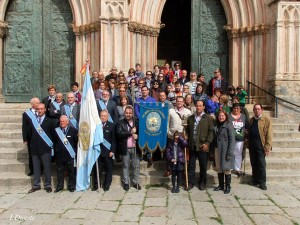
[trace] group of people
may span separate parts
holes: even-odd
[[[101,154],[98,161],[101,179],[103,170],[105,174],[103,185],[104,191],[108,191],[111,185],[114,159],[122,161],[123,169],[122,179],[124,190],[129,190],[130,184],[137,189],[141,189],[140,180],[140,162],[143,151],[137,148],[138,126],[140,114],[139,103],[148,102],[159,102],[169,107],[168,120],[168,137],[165,155],[167,166],[166,176],[172,175],[172,193],[178,193],[183,177],[183,169],[187,166],[186,183],[186,189],[190,191],[196,184],[196,160],[198,159],[200,167],[200,176],[198,182],[198,188],[203,191],[206,187],[208,158],[213,158],[216,170],[218,174],[219,185],[214,190],[224,190],[225,195],[230,193],[231,174],[234,170],[240,177],[242,173],[242,160],[245,147],[249,146],[253,180],[252,184],[266,190],[266,166],[265,157],[271,151],[272,141],[272,126],[269,118],[262,115],[262,107],[259,103],[254,105],[254,117],[250,119],[245,104],[247,94],[242,85],[237,87],[229,86],[220,69],[214,70],[214,77],[206,84],[203,74],[181,70],[180,63],[176,62],[173,70],[167,62],[164,67],[154,66],[153,71],[143,72],[140,64],[136,64],[135,68],[129,68],[127,75],[122,71],[118,73],[117,67],[113,67],[110,74],[105,76],[102,72],[92,71],[91,81],[97,105],[99,116],[103,125],[103,133],[105,142],[101,144]],[[51,192],[51,158],[55,159],[57,170],[57,185],[55,192],[63,190],[64,170],[67,166],[69,176],[68,189],[73,192],[75,188],[76,173],[75,169],[78,138],[78,124],[79,120],[81,95],[78,90],[78,83],[74,82],[65,102],[62,93],[56,92],[55,86],[51,85],[48,89],[49,96],[43,99],[42,103],[36,98],[31,99],[31,108],[23,114],[23,141],[28,145],[30,173],[27,175],[34,175],[34,185],[30,193],[41,189],[40,182],[41,171],[45,173],[45,188],[47,192]],[[96,165],[92,171],[93,178],[92,191],[98,190],[98,175]],[[131,163],[134,173],[131,184],[129,176],[129,169]],[[150,154],[145,154],[149,164],[153,160]]]

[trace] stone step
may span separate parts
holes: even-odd
[[[2,108],[0,109],[0,113],[1,117],[3,115],[21,115],[21,117],[24,111],[25,113],[26,109],[24,109],[20,108],[22,109],[12,109]]]
[[[23,149],[24,147],[24,145],[22,139],[12,139],[8,140],[6,139],[4,140],[0,140],[0,147],[3,148],[8,148]]]
[[[29,103],[0,103],[0,109],[21,109],[25,111],[27,109],[31,107]]]
[[[18,139],[22,140],[22,130],[20,129],[4,129],[0,130],[0,140],[3,139],[1,140],[10,139]]]
[[[7,115],[3,116],[5,115],[0,116],[0,123],[22,123],[22,115],[18,114],[16,115]]]
[[[294,138],[300,139],[300,132],[298,131],[282,131],[274,130],[273,133],[273,138],[277,138],[275,139],[280,138],[278,139],[283,138],[289,138],[296,139]]]
[[[29,177],[24,174],[13,172],[2,172],[0,175],[0,187],[7,187],[11,188],[16,187],[21,187],[29,190],[32,186],[33,181],[33,177]],[[300,180],[300,170],[283,170],[279,171],[275,170],[267,170],[267,183],[274,182],[282,182],[283,177],[285,182],[293,182],[296,180]],[[171,177],[163,177],[161,173],[152,172],[150,173],[145,172],[141,172],[140,176],[141,180],[141,184],[143,187],[147,185],[171,185]],[[246,184],[251,181],[251,171],[246,171],[245,175],[239,178],[236,175],[232,174],[232,178],[231,182],[234,186],[235,183],[241,183]],[[217,172],[210,170],[207,177],[207,188],[211,188],[218,183]],[[113,176],[112,186],[118,186],[122,185],[121,178],[121,171],[114,171]],[[56,180],[56,176],[52,174],[52,187],[55,188],[57,183]],[[41,177],[41,183],[42,189],[44,186],[44,179],[45,178]],[[67,188],[67,183],[68,177],[65,177],[65,188]],[[199,174],[197,170],[196,174],[196,178],[198,178]]]
[[[279,123],[275,122],[277,123],[272,123],[273,131],[273,132],[276,131],[283,132],[294,131],[298,131],[298,125],[300,124],[292,123]]]
[[[0,130],[5,130],[3,129],[7,130],[12,129],[17,129],[21,130],[22,128],[22,124],[21,122],[17,123],[19,122],[13,122],[9,123],[0,123]]]
[[[286,139],[288,138],[275,138],[277,139],[273,139],[273,147],[288,148],[296,148],[300,147],[300,139],[293,138],[295,139],[290,138]]]
[[[29,154],[28,156],[28,151],[26,147],[25,148],[17,151],[16,150],[15,148],[1,148],[0,146],[0,159],[13,159],[17,160],[20,159],[27,159],[28,161]]]
[[[286,158],[268,158],[266,159],[267,163],[267,168],[270,170],[300,170],[300,157]],[[15,159],[0,159],[0,173],[5,172],[18,172],[26,174],[29,172],[28,163],[28,159],[21,158],[17,160]],[[166,169],[166,165],[165,161],[161,160],[161,161],[154,162],[150,167],[146,161],[142,161],[140,167],[140,171],[147,172],[159,172],[164,173],[165,169]],[[246,170],[251,170],[250,159],[251,158],[247,157],[245,163],[243,163],[242,168]],[[122,163],[114,163],[114,171],[122,171]],[[213,163],[210,161],[208,164],[208,170],[213,170]],[[56,170],[55,163],[52,163],[51,169],[54,174]],[[199,167],[198,162],[196,165],[197,169]]]

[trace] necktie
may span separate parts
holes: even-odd
[[[41,124],[41,117],[38,117],[38,123]]]
[[[35,110],[35,115],[37,119],[39,117],[37,112]]]
[[[66,136],[66,129],[63,129],[63,132]]]

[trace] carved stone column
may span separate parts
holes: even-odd
[[[7,29],[7,23],[3,22],[5,21],[0,21],[0,54],[0,62],[3,62],[3,53],[2,55],[3,49],[3,39],[5,36]],[[0,63],[0,102],[5,102],[5,100],[3,96],[3,67],[3,63]]]

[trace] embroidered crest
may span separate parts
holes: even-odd
[[[161,119],[160,115],[156,112],[151,112],[147,115],[146,122],[146,127],[148,131],[152,132],[156,132],[160,129],[161,123]]]
[[[85,121],[84,121],[80,124],[79,133],[79,138],[81,142],[82,146],[82,148],[85,152],[86,151],[89,149],[90,139],[90,129],[89,124]]]

